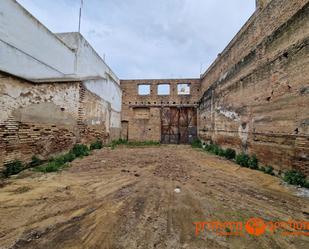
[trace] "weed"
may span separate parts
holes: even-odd
[[[258,164],[258,160],[256,156],[257,155],[253,155],[249,160],[248,164],[249,162],[249,168],[257,170],[258,168],[259,170]]]
[[[192,142],[191,146],[194,148],[202,148],[202,144],[201,140],[197,139],[196,139]]]
[[[45,173],[56,172],[62,169],[63,169],[69,165],[65,164],[61,164],[58,160],[58,162],[56,161],[52,161],[54,162],[49,162],[46,164],[35,168],[34,171],[41,172]]]
[[[286,172],[285,173],[283,179],[286,182],[292,185],[306,186],[306,176],[301,172],[294,170],[290,170]]]
[[[265,173],[271,175],[275,176],[273,175],[275,175],[273,171],[275,169],[271,166],[266,166],[265,169]]]
[[[3,166],[5,166],[5,170],[3,172],[4,176],[7,177],[12,176],[10,175],[15,175],[22,171],[23,167],[22,162],[18,160],[14,160],[14,161],[7,163]]]
[[[128,142],[127,145],[133,147],[138,146],[136,147],[141,146],[156,146],[160,145],[160,142],[154,141],[148,141],[136,142],[132,141],[134,142]]]
[[[74,145],[74,146],[70,152],[74,154],[77,157],[81,157],[90,155],[89,154],[89,148],[85,145],[81,144],[78,144]]]
[[[206,145],[205,150],[211,153],[218,155],[219,153],[220,147],[218,145],[214,144],[208,144],[210,145]]]
[[[36,156],[34,156],[36,155],[32,156],[32,159],[30,163],[29,164],[30,167],[35,167],[41,165],[44,161],[40,159]]]
[[[217,152],[219,154],[216,154],[222,157],[226,157],[225,156],[226,151],[224,149],[220,148],[219,148]]]
[[[236,163],[243,167],[249,167],[249,164],[250,158],[247,154],[243,153],[239,154],[236,157]]]
[[[59,165],[61,165],[65,163],[66,163],[65,156],[63,155],[61,155],[59,156],[53,159],[55,160],[51,161],[51,163],[54,162]]]
[[[109,146],[113,149],[120,145],[125,145],[131,147],[148,146],[156,146],[160,145],[160,142],[154,141],[129,141],[121,139],[112,141]]]
[[[103,148],[103,142],[101,140],[97,140],[90,145],[90,150],[98,150]]]
[[[235,159],[236,155],[236,154],[235,150],[229,148],[227,149],[226,149],[225,153],[225,157],[230,160]]]
[[[70,152],[64,155],[64,161],[67,162],[72,162],[76,157],[76,155],[72,152],[70,150]]]

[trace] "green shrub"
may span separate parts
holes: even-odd
[[[100,140],[98,140],[94,142],[90,145],[90,150],[98,150],[103,148],[103,142]]]
[[[249,167],[249,164],[250,158],[247,154],[243,153],[239,154],[236,157],[236,163],[243,167]]]
[[[49,158],[48,162],[52,163],[56,163],[58,165],[62,165],[68,162],[72,162],[76,157],[76,156],[72,151],[72,149],[69,153],[65,154],[55,157],[53,157]]]
[[[225,157],[230,160],[235,159],[236,155],[236,154],[235,150],[229,148],[227,149],[226,149],[225,153]]]
[[[206,146],[205,149],[206,150],[211,153],[216,154],[219,152],[219,148],[218,145],[214,144],[210,144]]]
[[[214,144],[212,147],[212,150],[211,150],[214,154],[219,155],[220,147],[218,145]]]
[[[303,187],[308,188],[309,190],[309,181],[306,181]]]
[[[66,165],[68,164],[60,164],[59,162],[55,161],[51,162],[49,162],[46,164],[35,168],[34,170],[36,171],[45,173],[56,172],[68,166]]]
[[[211,153],[218,155],[220,150],[220,147],[218,145],[214,144],[210,144],[205,146],[205,150]]]
[[[201,140],[197,139],[196,139],[192,142],[191,146],[194,148],[202,148],[202,144]]]
[[[216,154],[222,157],[226,157],[225,156],[226,151],[224,149],[220,148],[219,148],[217,152],[219,154]]]
[[[73,149],[68,153],[63,155],[57,156],[59,157],[50,158],[47,163],[38,167],[34,168],[34,171],[46,173],[52,172],[56,172],[63,169],[68,166],[67,162],[72,162],[76,157],[77,156],[73,153]],[[84,151],[85,150],[79,149],[80,151]],[[75,151],[78,151],[76,148]]]
[[[264,166],[262,166],[258,169],[261,171],[265,173],[266,169]]]
[[[55,164],[61,165],[65,163],[66,163],[65,156],[63,155],[61,155],[59,156],[53,159],[55,160],[51,161],[52,162],[57,163]]]
[[[14,160],[14,161],[7,163],[3,166],[5,166],[5,170],[3,172],[4,176],[7,177],[12,176],[10,175],[15,175],[22,171],[23,167],[22,162],[18,160]]]
[[[41,165],[44,161],[40,159],[36,156],[34,155],[32,158],[32,159],[29,165],[31,167],[35,167]]]
[[[292,185],[296,185],[305,186],[306,184],[306,176],[301,172],[294,170],[290,170],[286,172],[285,173],[283,180],[288,183]]]
[[[207,144],[204,146],[204,150],[208,151],[209,153],[210,151],[210,149],[211,145],[209,144]]]
[[[265,173],[271,175],[275,175],[273,171],[275,169],[271,166],[266,166],[265,169]]]
[[[76,157],[81,157],[90,155],[89,154],[89,148],[85,145],[81,144],[78,144],[74,145],[74,146],[70,152],[74,154],[75,154]]]
[[[256,156],[257,155],[253,155],[249,160],[249,168],[254,169],[258,169],[259,168],[258,165],[258,160]]]
[[[76,157],[76,155],[72,152],[70,152],[64,155],[64,161],[67,162],[72,162]]]

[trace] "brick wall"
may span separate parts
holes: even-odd
[[[104,101],[99,97],[86,89],[81,82],[63,83],[48,83],[34,84],[6,74],[0,73],[0,103],[1,107],[0,120],[0,169],[5,162],[17,159],[24,161],[29,161],[34,154],[43,158],[69,150],[76,143],[90,143],[98,138],[107,141],[109,138],[109,134],[106,130],[106,124],[109,124],[110,112],[110,106],[108,102]]]
[[[128,140],[143,141],[149,140],[160,141],[161,139],[161,107],[197,107],[200,96],[200,79],[154,79],[152,80],[121,80],[120,84],[123,92],[122,107],[122,120],[126,131],[123,132],[123,138],[127,138],[128,133]],[[177,89],[177,85],[182,83],[190,84],[190,95],[178,95]],[[160,84],[170,84],[170,95],[158,95],[157,89]],[[138,86],[142,84],[150,84],[150,94],[145,96],[138,95]],[[126,128],[128,125],[128,132]]]
[[[213,141],[225,147],[230,147],[256,155],[263,163],[272,165],[279,169],[296,168],[309,174],[309,87],[309,45],[309,5],[307,0],[273,0],[265,8],[255,13],[203,76],[202,81],[202,87],[204,94],[199,107],[199,137],[206,141]]]

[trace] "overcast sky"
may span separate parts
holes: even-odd
[[[187,77],[199,77],[201,66],[203,72],[208,67],[252,14],[255,8],[255,0],[84,0],[84,6],[81,32],[103,58],[105,54],[106,61],[117,75],[122,79],[137,78],[164,78]],[[68,32],[77,31],[80,0],[17,0],[31,13],[53,32]]]

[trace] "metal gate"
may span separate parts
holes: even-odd
[[[197,112],[196,108],[190,107],[182,107],[178,108],[174,107],[162,107],[161,110],[161,143],[179,144],[183,144],[192,143],[193,140],[197,138]]]

